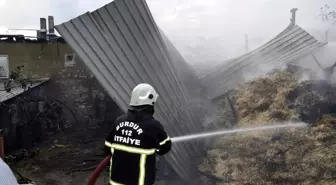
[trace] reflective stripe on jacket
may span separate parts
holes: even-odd
[[[114,124],[105,141],[107,155],[111,155],[110,174],[110,185],[151,185],[155,183],[156,169],[156,155],[163,155],[170,151],[171,147],[171,141],[160,122],[154,119],[151,112],[134,112],[130,111],[117,119]]]

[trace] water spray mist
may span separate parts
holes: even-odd
[[[288,128],[303,127],[307,126],[307,124],[302,122],[298,122],[294,123],[292,122],[289,122],[285,123],[273,125],[260,126],[256,127],[241,128],[230,130],[226,130],[209,132],[194,134],[184,136],[180,136],[171,138],[172,142],[176,143],[179,142],[192,140],[204,138],[217,136],[222,135],[226,135],[236,133],[246,132],[257,131],[267,130],[283,128]]]

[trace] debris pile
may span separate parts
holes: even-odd
[[[205,173],[229,180],[231,185],[243,185],[247,184],[252,185],[262,184],[269,185],[277,184],[282,185],[291,184],[314,185],[320,185],[336,184],[336,107],[336,86],[325,81],[311,81],[299,82],[297,77],[292,73],[285,71],[275,71],[275,72],[247,83],[238,89],[234,91],[235,98],[236,126],[241,127],[256,125],[268,124],[285,121],[304,121],[311,125],[305,128],[296,128],[266,132],[259,132],[230,135],[219,138],[215,141],[211,150],[210,150],[200,166],[200,170]],[[222,114],[226,116],[229,111],[225,110]],[[219,116],[219,119],[225,119],[225,116]],[[230,125],[224,124],[223,127],[227,127]],[[218,122],[226,123],[223,120]]]
[[[11,153],[16,150],[26,149],[30,149],[36,145],[34,144],[40,142],[46,137],[58,132],[63,129],[69,127],[68,123],[64,116],[63,112],[63,108],[60,103],[56,101],[31,97],[21,96],[7,102],[9,104],[2,103],[3,107],[2,108],[3,112],[8,114],[5,124],[2,125],[7,129],[6,142],[6,149]]]

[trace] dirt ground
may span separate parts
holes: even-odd
[[[96,167],[104,158],[104,153],[103,148],[105,135],[107,134],[105,130],[98,126],[93,126],[85,125],[84,128],[69,128],[69,129],[52,136],[42,143],[32,151],[40,151],[32,158],[25,158],[25,159],[13,164],[14,168],[25,177],[34,181],[38,185],[59,185],[82,184],[86,184],[90,176]],[[108,174],[107,170],[101,175],[96,184],[108,184],[107,178]]]
[[[25,177],[35,182],[36,185],[86,185],[90,177],[95,169],[104,158],[104,140],[108,129],[95,125],[81,125],[80,128],[70,128],[67,130],[63,131],[48,138],[47,140],[40,144],[38,148],[34,148],[33,151],[39,151],[33,158],[26,158],[16,163],[12,163],[12,167]],[[108,168],[107,166],[98,179],[95,185],[108,185]],[[168,184],[181,185],[184,183],[179,181],[169,182],[157,181],[155,185],[166,185]]]

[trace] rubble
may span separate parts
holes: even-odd
[[[237,122],[236,126],[241,127],[268,124],[284,121],[304,121],[311,125],[305,128],[295,128],[265,132],[257,132],[246,134],[237,134],[218,138],[215,142],[200,166],[200,170],[206,173],[211,174],[217,177],[232,179],[232,183],[224,183],[232,185],[269,185],[277,184],[285,185],[289,184],[310,185],[320,185],[336,184],[336,155],[334,151],[336,150],[336,111],[335,107],[336,103],[336,86],[325,81],[310,81],[300,82],[298,78],[292,73],[285,71],[276,71],[268,75],[261,77],[245,84],[235,90],[235,108],[237,112]],[[226,123],[223,120],[229,111],[225,110],[219,117],[219,123]],[[224,124],[223,127],[229,127],[230,125]]]

